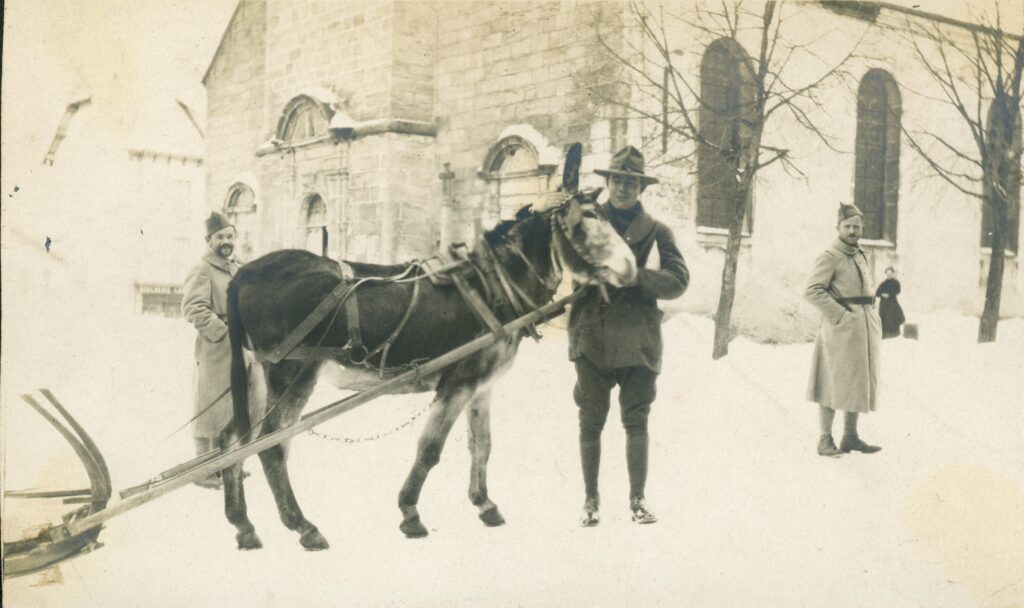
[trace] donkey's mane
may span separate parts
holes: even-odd
[[[522,223],[534,217],[542,215],[545,212],[535,212],[531,210],[531,206],[528,205],[521,208],[516,214],[514,219],[501,221],[492,229],[485,232],[483,236],[487,243],[493,247],[506,238],[513,227]]]

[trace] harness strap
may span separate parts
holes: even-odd
[[[490,302],[496,310],[501,311],[505,309],[514,314],[518,311],[508,297],[508,290],[502,285],[496,268],[499,264],[493,251],[482,237],[479,241],[479,252],[475,259],[476,264],[482,272],[481,278],[486,292],[486,301]]]
[[[535,310],[538,308],[531,298],[513,281],[508,276],[506,270],[497,258],[495,251],[487,243],[483,242],[491,262],[491,266],[505,295],[505,300],[511,308],[516,317],[524,316],[528,312],[527,305]],[[529,324],[526,329],[530,336],[538,341],[541,337],[534,324]],[[530,269],[535,271],[525,255],[521,255],[528,265]]]
[[[367,350],[363,344],[359,319],[358,303],[356,291],[353,289],[350,296],[345,300],[346,312],[346,316],[349,340],[346,346],[349,350],[349,358],[355,363],[360,363],[366,360],[368,354]],[[354,280],[355,276],[354,271],[350,265],[344,262],[340,262],[343,280]],[[361,351],[361,358],[357,361],[356,354]]]
[[[343,279],[317,306],[281,343],[271,351],[257,353],[258,359],[272,363],[277,363],[286,358],[313,329],[319,323],[332,311],[336,309],[342,302],[347,300],[350,294],[354,294],[354,284],[350,284]]]
[[[496,338],[502,339],[507,336],[502,324],[497,318],[481,297],[466,281],[462,276],[457,273],[453,273],[452,278],[453,282],[477,318],[494,334]]]
[[[495,301],[495,293],[492,287],[491,281],[488,280],[488,270],[482,267],[482,261],[478,255],[476,259],[468,258],[467,262],[472,270],[480,281],[484,291],[484,301],[488,302]]]
[[[387,339],[367,355],[367,359],[380,353],[381,357],[379,368],[379,374],[380,378],[384,378],[386,369],[386,360],[391,347],[400,334],[411,317],[418,300],[421,281],[415,281],[410,303],[403,317],[397,327]]]
[[[347,345],[342,347],[298,346],[282,359],[291,360],[324,359],[338,357],[348,354],[351,351]]]

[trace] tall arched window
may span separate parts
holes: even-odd
[[[748,55],[738,43],[731,39],[721,38],[708,45],[701,62],[699,126],[701,133],[708,143],[700,143],[698,149],[698,197],[697,222],[699,226],[711,228],[728,228],[737,206],[742,202],[737,173],[740,149],[747,127],[742,122],[753,110],[754,95],[752,74]],[[748,210],[745,228],[748,232],[751,228],[752,210]]]
[[[305,245],[306,249],[319,255],[328,256],[328,233],[327,208],[321,196],[317,194],[311,194],[304,203],[305,211]]]
[[[289,102],[280,118],[277,131],[277,137],[284,142],[299,142],[325,135],[328,133],[329,116],[324,105],[304,95],[300,95]]]
[[[238,254],[241,259],[246,261],[251,260],[254,254],[257,228],[256,221],[256,212],[255,195],[252,189],[246,184],[239,182],[229,188],[224,210],[225,214],[235,227],[237,232]]]
[[[989,110],[987,120],[987,135],[991,146],[1008,147],[1015,153],[1011,158],[1020,158],[1022,143],[1022,116],[1019,108],[1008,112],[997,112],[997,107],[994,102]],[[1005,251],[1018,252],[1019,236],[1021,173],[1019,163],[1006,162],[996,170],[1004,174],[1008,195],[1006,199],[1008,221],[1004,239]],[[992,232],[994,228],[994,215],[988,204],[982,204],[982,223],[981,246],[990,248],[992,244]],[[1015,123],[1010,125],[1010,116]]]
[[[861,80],[858,90],[854,197],[855,203],[864,214],[864,238],[884,240],[895,245],[897,233],[899,182],[901,100],[897,84],[889,73],[880,69],[870,69]]]
[[[481,176],[488,184],[492,210],[497,213],[500,219],[512,219],[517,211],[524,206],[536,202],[543,193],[548,191],[549,180],[556,167],[539,164],[538,153],[535,147],[525,139],[517,136],[508,136],[501,140],[491,148],[484,163]]]

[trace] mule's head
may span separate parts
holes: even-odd
[[[631,249],[605,217],[598,210],[597,198],[602,189],[577,193],[562,204],[549,211],[551,216],[554,247],[562,262],[573,273],[574,279],[581,283],[607,282],[617,287],[633,284],[636,280],[637,270],[636,261]]]
[[[501,256],[510,260],[519,257],[526,260],[523,276],[535,276],[540,279],[539,289],[548,293],[535,295],[550,298],[561,279],[563,269],[567,268],[577,282],[585,284],[603,282],[608,282],[615,286],[629,285],[635,281],[637,272],[635,258],[630,248],[598,210],[596,199],[601,189],[589,192],[579,193],[551,205],[537,205],[525,207],[517,213],[515,220],[502,222],[483,236],[492,247],[505,251]]]

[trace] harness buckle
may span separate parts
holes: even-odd
[[[369,352],[365,345],[361,344],[350,344],[348,346],[348,356],[352,364],[361,365],[366,362],[366,361],[369,356]],[[357,356],[357,352],[361,354]]]

